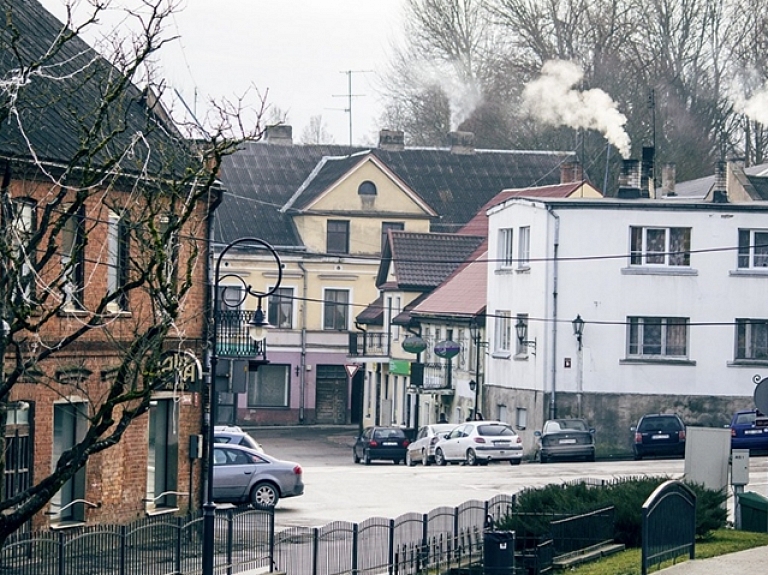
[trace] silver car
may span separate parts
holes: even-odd
[[[444,423],[426,425],[421,427],[414,442],[408,445],[406,456],[406,465],[413,466],[420,461],[425,467],[434,461],[435,447],[436,443],[455,428],[458,424]]]
[[[258,508],[270,508],[275,506],[280,498],[299,496],[303,494],[304,488],[301,465],[293,462],[280,460],[243,446],[215,443],[213,451],[214,466],[213,471],[213,491],[214,501],[218,503],[249,503]]]
[[[255,450],[262,453],[264,452],[262,445],[254,439],[247,433],[238,426],[214,426],[214,441],[217,443],[222,443],[236,445],[241,445]]]
[[[455,462],[464,461],[468,465],[486,464],[492,461],[508,461],[512,464],[520,464],[523,457],[523,449],[521,437],[507,424],[499,421],[473,421],[459,425],[445,438],[438,441],[435,447],[435,460],[438,465],[444,465],[448,462]]]

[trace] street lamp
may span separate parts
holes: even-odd
[[[524,321],[522,317],[519,317],[517,322],[515,326],[517,336],[520,346],[526,346],[532,348],[532,353],[535,357],[536,353],[536,339],[530,340],[525,339],[527,335],[528,328],[528,324]]]
[[[240,305],[248,295],[256,297],[258,301],[257,308],[247,323],[250,339],[256,343],[255,355],[261,357],[256,362],[257,366],[267,364],[266,343],[266,330],[269,326],[264,314],[262,306],[263,298],[270,296],[279,288],[282,278],[282,264],[276,251],[269,243],[257,238],[240,238],[227,245],[218,256],[214,270],[214,286],[211,324],[212,328],[210,339],[211,346],[208,378],[209,410],[207,424],[206,445],[207,453],[206,486],[203,507],[203,532],[202,571],[203,575],[214,575],[215,507],[213,492],[215,427],[217,406],[217,394],[215,384],[218,360],[218,327],[221,300],[227,299],[220,297],[221,280],[230,277],[238,279],[244,285],[244,295],[235,305]],[[242,244],[257,244],[270,252],[277,265],[277,279],[273,287],[265,292],[257,292],[239,276],[232,274],[221,275],[221,265],[224,257],[231,248]]]
[[[578,313],[576,318],[572,320],[573,332],[576,337],[578,343],[577,356],[577,409],[578,417],[582,417],[583,373],[583,355],[582,340],[585,322]]]
[[[480,339],[480,327],[475,318],[469,324],[470,335],[473,341],[475,348],[475,379],[470,382],[470,390],[474,392],[474,415],[477,415],[480,402],[481,383],[480,376],[480,357],[481,353],[480,348],[481,344]]]

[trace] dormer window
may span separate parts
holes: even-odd
[[[358,190],[358,194],[362,196],[373,196],[377,195],[377,190],[376,186],[373,182],[369,181],[364,181],[359,185]]]

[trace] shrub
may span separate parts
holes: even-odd
[[[498,522],[495,528],[516,531],[521,546],[531,545],[536,540],[549,536],[549,522],[554,519],[588,512],[613,505],[615,509],[615,541],[630,547],[641,546],[642,520],[642,506],[645,501],[660,484],[668,479],[664,477],[642,477],[623,480],[601,487],[581,483],[565,485],[549,485],[543,488],[529,489],[518,494],[515,511]],[[697,496],[696,526],[696,536],[700,539],[707,537],[711,532],[726,526],[727,512],[724,505],[726,498],[725,492],[710,489],[698,484],[688,484]]]

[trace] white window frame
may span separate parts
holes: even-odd
[[[768,319],[737,318],[735,328],[735,347],[734,356],[736,361],[745,361],[768,362],[768,346],[765,342],[768,329]],[[758,338],[764,341],[760,345],[756,345]]]
[[[514,232],[513,228],[500,228],[498,235],[498,267],[504,269],[513,267],[514,263],[513,240],[514,236]]]
[[[530,267],[530,233],[531,231],[530,226],[523,226],[519,228],[518,235],[518,258],[517,265],[518,269],[526,269]]]
[[[494,315],[494,352],[511,352],[512,334],[512,318],[510,310],[497,310]]]
[[[679,317],[666,317],[632,316],[627,318],[627,358],[632,359],[687,359],[689,352],[689,340],[690,336],[689,323],[689,318]],[[673,334],[668,331],[671,326],[680,326],[684,327],[685,333],[684,353],[680,354],[670,351],[670,338]],[[660,331],[658,343],[645,341],[645,331],[651,327],[655,329],[657,325]],[[646,348],[659,347],[659,353],[652,353]]]
[[[763,269],[768,268],[768,230],[764,229],[738,229],[738,246],[737,267],[740,269]],[[757,238],[758,235],[765,237]]]
[[[630,250],[630,267],[690,267],[690,257],[692,229],[688,227],[638,226],[630,226],[629,234]],[[682,239],[687,245],[682,250],[671,245],[672,237],[674,233],[682,233],[688,236]],[[657,250],[652,246],[653,240],[648,238],[650,234],[656,235],[662,233],[664,246]],[[641,235],[638,246],[636,235],[639,231]]]

